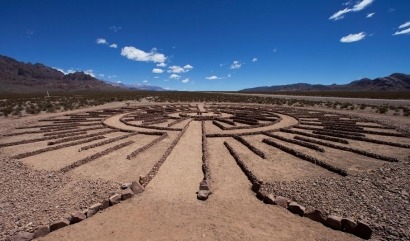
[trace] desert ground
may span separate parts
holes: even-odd
[[[386,117],[349,111],[335,111],[266,105],[230,103],[177,103],[115,102],[101,106],[67,112],[16,118],[1,118],[0,165],[0,236],[1,240],[29,240],[36,234],[38,240],[304,240],[359,240],[363,238],[375,240],[410,240],[410,212],[409,205],[410,181],[410,153],[409,118],[398,116]],[[59,229],[54,228],[60,220],[73,224]],[[132,183],[137,186],[139,191],[127,187]],[[114,196],[120,196],[120,203],[114,200]]]

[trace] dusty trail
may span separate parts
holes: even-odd
[[[209,146],[211,153],[210,159],[213,193],[206,202],[196,200],[195,192],[198,188],[199,181],[202,177],[201,166],[201,127],[200,122],[191,122],[190,126],[156,176],[142,194],[113,207],[82,222],[56,231],[39,240],[122,240],[126,241],[137,240],[271,240],[360,240],[345,233],[330,230],[322,225],[294,215],[276,206],[269,206],[258,201],[250,189],[250,183],[222,144],[223,138],[210,141]]]

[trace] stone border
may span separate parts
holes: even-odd
[[[302,217],[306,217],[310,219],[321,223],[330,228],[337,230],[346,232],[351,233],[361,238],[366,239],[370,239],[372,235],[373,231],[368,224],[360,221],[355,222],[352,218],[344,218],[336,216],[331,215],[327,216],[323,215],[320,211],[316,209],[307,213],[305,207],[285,197],[280,196],[276,196],[267,192],[263,186],[264,185],[263,181],[258,179],[252,172],[246,164],[240,159],[238,155],[230,145],[225,141],[224,144],[241,169],[248,178],[252,185],[252,189],[256,194],[257,198],[262,201],[266,204],[277,205],[281,207],[285,208],[291,212]]]
[[[318,144],[324,146],[330,147],[332,148],[355,153],[361,155],[389,162],[399,162],[399,160],[395,158],[391,157],[384,156],[362,150],[344,146],[342,146],[330,143],[324,142],[317,140],[315,140],[308,138],[297,136],[293,137],[299,140],[313,143]]]
[[[333,172],[342,176],[347,176],[348,172],[342,168],[336,167],[330,164],[325,162],[306,154],[300,152],[293,149],[280,144],[268,139],[263,139],[262,142],[266,144],[274,147],[280,149],[280,150],[299,158],[306,161],[310,162],[323,168],[329,171]]]
[[[134,141],[129,141],[122,143],[107,149],[100,152],[98,152],[92,155],[77,161],[71,164],[60,169],[61,172],[67,172],[73,169],[90,162],[93,161],[98,158],[125,147],[134,143]]]
[[[86,150],[94,148],[108,144],[115,142],[119,140],[125,139],[138,134],[139,133],[131,133],[121,136],[112,138],[96,143],[81,147],[80,147],[78,151],[80,152]]]
[[[27,157],[37,155],[45,152],[52,151],[68,147],[86,143],[91,142],[96,140],[100,140],[106,138],[103,136],[96,136],[88,139],[71,142],[60,145],[48,147],[47,148],[39,149],[34,151],[23,153],[13,156],[13,158],[18,159],[26,158]]]
[[[257,148],[240,136],[236,135],[233,135],[232,138],[233,138],[241,143],[245,146],[251,151],[255,154],[264,159],[266,159],[265,155],[262,151]]]
[[[316,145],[302,141],[297,140],[293,139],[291,139],[284,137],[276,135],[275,135],[272,133],[266,132],[263,134],[269,137],[273,138],[286,142],[294,144],[317,151],[321,152],[325,152],[326,151],[322,148]]]
[[[49,233],[65,227],[71,225],[81,222],[108,208],[133,197],[143,192],[144,188],[136,181],[129,183],[125,183],[121,185],[121,191],[112,195],[98,203],[93,204],[85,210],[72,212],[71,214],[67,214],[63,216],[60,220],[54,222],[47,225],[38,226],[32,233],[23,231],[17,234],[14,238],[14,240],[21,240],[28,241],[48,235]]]
[[[295,134],[300,135],[306,136],[310,137],[324,140],[329,141],[345,144],[349,144],[350,143],[346,140],[338,138],[328,136],[313,134],[300,131],[294,130],[287,128],[280,128],[280,131],[287,133]]]
[[[129,160],[135,157],[141,153],[147,150],[153,146],[157,143],[166,138],[167,136],[168,138],[168,133],[165,133],[159,137],[155,139],[149,143],[138,149],[130,153],[126,158]]]

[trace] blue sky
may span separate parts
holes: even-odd
[[[0,53],[24,62],[41,63],[68,72],[82,70],[94,75],[100,79],[131,84],[149,84],[177,90],[237,90],[250,87],[304,82],[317,84],[345,83],[364,77],[374,78],[388,75],[394,72],[410,73],[410,0],[316,0],[312,1],[300,0],[254,0],[250,1],[240,0],[180,0],[92,1],[0,0]]]

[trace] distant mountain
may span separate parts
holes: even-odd
[[[377,78],[372,80],[367,78],[362,79],[351,82],[349,84],[339,85],[335,84],[329,85],[313,85],[305,83],[301,83],[286,85],[270,86],[266,86],[251,88],[240,90],[240,92],[276,92],[299,91],[303,92],[316,91],[378,91],[410,91],[410,75],[403,74],[399,73],[395,73],[387,77]]]
[[[28,63],[20,62],[12,58],[0,55],[0,92],[5,93],[26,93],[35,92],[58,91],[106,91],[119,90],[119,88],[115,87],[82,72],[80,72],[65,74],[57,70],[39,63],[34,64]]]
[[[125,89],[134,90],[151,91],[167,91],[167,90],[162,88],[162,87],[150,85],[140,84],[131,84],[117,83],[106,81],[106,83],[116,87],[119,87]]]

